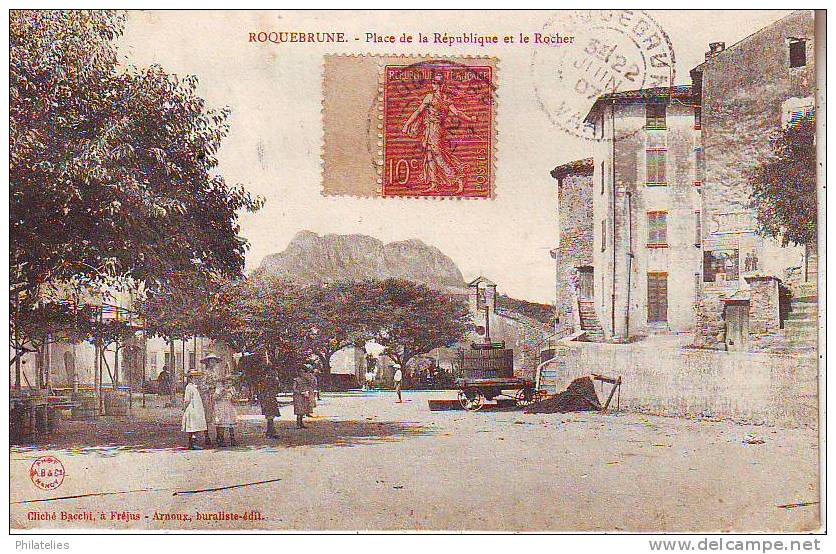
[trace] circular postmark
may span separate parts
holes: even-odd
[[[570,44],[555,42],[550,46],[539,48],[532,53],[531,68],[537,104],[553,125],[574,136],[589,140],[602,140],[593,125],[588,125],[585,120],[596,101],[604,96],[646,89],[673,87],[675,77],[675,54],[669,37],[652,17],[640,10],[580,10],[558,13],[545,22],[543,30],[546,36],[575,37]]]
[[[53,456],[43,456],[36,459],[32,464],[30,468],[30,478],[34,485],[43,490],[54,490],[62,485],[65,475],[65,470],[61,461],[57,458]]]
[[[490,196],[492,188],[492,163],[495,116],[496,71],[495,62],[488,58],[472,58],[462,63],[446,58],[427,58],[411,63],[398,63],[397,59],[381,65],[379,88],[370,106],[367,147],[376,169],[380,191],[385,196]]]

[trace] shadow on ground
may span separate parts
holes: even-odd
[[[121,452],[154,452],[164,450],[189,451],[185,448],[186,435],[181,432],[179,423],[159,422],[137,419],[101,417],[91,421],[62,421],[59,429],[33,442],[12,443],[10,451],[20,453],[36,450],[64,450],[72,454],[95,453],[105,456],[115,455]],[[307,422],[308,429],[296,429],[295,421],[277,420],[276,431],[279,438],[271,439],[265,437],[265,423],[244,422],[236,428],[236,440],[239,446],[220,449],[228,451],[262,450],[279,447],[317,446],[332,447],[346,447],[397,441],[434,433],[430,428],[416,423],[313,419]],[[197,443],[202,446],[202,433]]]

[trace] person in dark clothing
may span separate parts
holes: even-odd
[[[170,373],[168,369],[167,365],[163,365],[163,367],[159,374],[157,378],[158,388],[158,394],[163,394],[168,395],[171,393],[170,386]]]
[[[298,373],[293,382],[293,400],[294,412],[297,422],[297,427],[302,429],[306,428],[302,418],[312,412],[311,404],[313,400],[315,382],[312,374],[304,369],[301,369]]]
[[[271,373],[264,376],[259,384],[258,392],[258,396],[262,411],[267,423],[266,436],[273,439],[278,438],[275,428],[274,418],[280,417],[280,412],[277,399],[279,391],[279,385],[278,381]]]

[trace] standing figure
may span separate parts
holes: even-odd
[[[309,395],[308,412],[305,414],[310,417],[313,416],[313,411],[317,404],[317,400],[319,399],[319,386],[317,377],[313,369],[309,369],[306,373],[306,377],[308,381],[309,391]]]
[[[280,390],[279,381],[275,371],[269,364],[266,355],[262,354],[246,354],[239,360],[238,367],[248,378],[257,395],[262,414],[266,420],[266,437],[272,439],[278,438],[273,419],[280,416],[277,396]]]
[[[258,396],[261,407],[262,413],[266,419],[267,426],[266,431],[266,437],[273,439],[278,438],[275,428],[274,418],[280,417],[280,412],[277,397],[279,390],[279,384],[277,379],[269,369],[258,383]]]
[[[374,386],[375,372],[367,369],[365,376],[364,390],[372,390]]]
[[[374,389],[374,382],[376,375],[377,360],[371,354],[367,354],[366,359],[365,388],[369,390]]]
[[[198,388],[195,383],[195,379],[199,373],[191,371],[186,374],[187,384],[184,395],[184,412],[182,418],[182,431],[188,433],[188,449],[194,449],[199,448],[194,444],[195,435],[200,432],[207,433],[207,425],[204,408]]]
[[[214,392],[217,375],[217,370],[222,360],[218,355],[211,353],[205,356],[201,361],[204,365],[205,371],[201,379],[198,380],[197,385],[204,405],[206,416],[207,423],[214,424],[214,417],[215,407]],[[206,446],[212,446],[209,430],[207,429],[204,437]]]
[[[162,369],[157,377],[157,389],[158,394],[163,395],[168,395],[171,393],[170,382],[170,374],[167,365],[164,364]]]
[[[224,446],[226,431],[229,435],[229,446],[235,446],[235,429],[237,413],[232,401],[234,390],[232,376],[226,376],[216,386],[213,394],[214,402],[214,422],[216,429],[217,446]]]
[[[293,382],[293,400],[294,414],[296,418],[298,428],[306,428],[303,421],[303,417],[308,414],[310,410],[311,382],[304,369],[300,369]]]
[[[456,107],[444,81],[443,74],[435,74],[431,83],[432,90],[425,96],[420,104],[404,123],[402,130],[404,134],[414,137],[419,135],[419,125],[423,122],[423,132],[421,140],[423,149],[423,180],[428,186],[428,192],[445,185],[454,187],[459,194],[463,191],[465,178],[463,164],[453,153],[448,142],[446,124],[448,117],[452,115],[466,122],[474,122],[475,118],[465,113]]]
[[[398,398],[398,403],[402,403],[402,392],[401,394],[402,386],[402,380],[403,376],[400,364],[395,363],[392,367],[396,370],[393,376],[394,383]]]

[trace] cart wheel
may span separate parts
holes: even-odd
[[[530,405],[534,403],[536,399],[535,391],[530,388],[524,388],[518,390],[515,396],[517,406],[525,407]]]
[[[459,391],[458,396],[460,403],[465,410],[474,412],[480,410],[484,404],[485,399],[481,392],[477,389],[467,389],[465,390]]]

